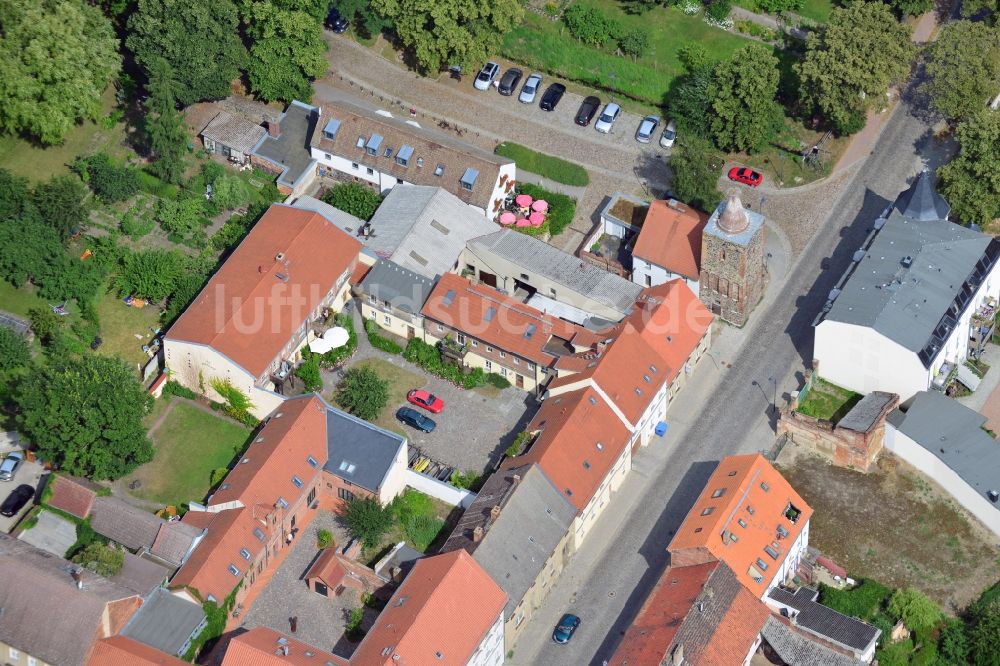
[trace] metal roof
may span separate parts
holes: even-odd
[[[895,201],[894,206],[903,216],[911,219],[925,221],[946,221],[950,213],[950,206],[941,195],[936,192],[931,182],[931,176],[929,171],[925,169],[918,175],[909,188],[901,193]]]
[[[318,110],[295,100],[279,118],[280,135],[276,137],[267,134],[252,153],[267,160],[283,171],[277,181],[292,188],[310,169],[314,162],[308,147],[309,139],[318,121]]]
[[[193,635],[203,627],[206,617],[202,607],[173,594],[161,587],[156,589],[146,600],[139,610],[122,630],[121,634],[172,655],[179,655],[188,645]]]
[[[864,433],[869,431],[875,424],[880,414],[891,401],[899,397],[894,394],[878,391],[873,391],[865,396],[837,423],[837,427]]]
[[[326,471],[372,492],[378,491],[397,457],[400,447],[407,445],[404,438],[332,407],[327,407],[327,441],[328,459],[324,467]]]
[[[368,272],[359,285],[365,294],[374,296],[380,301],[388,301],[392,307],[417,315],[429,296],[436,281],[402,267],[390,260],[379,259]]]
[[[947,314],[956,320],[971,300],[971,295],[995,264],[1000,248],[989,248],[991,237],[948,222],[910,220],[893,209],[866,249],[864,257],[857,263],[841,287],[825,319],[872,328],[909,350],[916,352],[924,350],[933,336],[946,339],[951,330],[943,319]],[[928,350],[928,364],[936,354],[936,350]],[[950,312],[957,300],[962,307]]]
[[[703,234],[715,236],[741,246],[747,246],[758,231],[764,224],[764,216],[745,207],[744,209],[748,222],[747,228],[736,234],[727,233],[719,227],[719,217],[726,210],[727,200],[722,200],[710,217],[704,229]]]

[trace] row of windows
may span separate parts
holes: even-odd
[[[717,275],[709,274],[707,280],[708,289],[717,292],[734,300],[739,301],[740,297],[740,288],[738,284],[725,278],[721,278]]]

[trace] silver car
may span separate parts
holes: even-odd
[[[641,122],[636,132],[635,139],[641,143],[650,143],[653,135],[661,122],[661,118],[651,115],[645,117]]]
[[[484,66],[477,76],[474,83],[475,88],[482,91],[488,90],[496,76],[499,74],[500,68],[497,63],[490,61]]]
[[[0,481],[12,481],[24,460],[24,455],[20,452],[11,452],[0,464]]]
[[[535,99],[542,82],[542,76],[538,73],[532,73],[525,82],[521,90],[518,100],[522,103],[529,104],[533,103]]]

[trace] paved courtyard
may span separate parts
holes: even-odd
[[[319,553],[316,547],[316,534],[319,529],[328,529],[333,533],[337,546],[346,545],[348,538],[332,512],[319,511],[309,526],[300,532],[291,551],[257,598],[240,627],[248,629],[263,625],[284,633],[290,632],[289,616],[298,617],[295,637],[317,647],[348,658],[356,646],[342,637],[349,611],[362,605],[357,591],[347,590],[339,597],[324,597],[309,590],[303,577]],[[376,611],[366,608],[362,627],[367,631],[378,616]]]
[[[19,535],[19,539],[62,558],[67,551],[76,541],[76,526],[64,518],[50,511],[41,511],[35,526]]]
[[[22,484],[30,485],[36,489],[36,499],[41,478],[45,470],[39,462],[25,461],[19,468],[13,481],[9,482],[0,482],[0,502],[6,499],[9,494]],[[11,517],[0,516],[0,531],[8,534],[34,505],[34,500],[27,503],[15,516]]]

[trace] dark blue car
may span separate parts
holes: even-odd
[[[435,421],[430,418],[411,408],[407,407],[401,407],[396,414],[397,419],[404,423],[420,430],[426,433],[430,433],[435,429],[436,425]]]
[[[557,643],[562,644],[568,643],[576,630],[580,624],[580,617],[567,613],[562,616],[553,633],[552,640]]]

